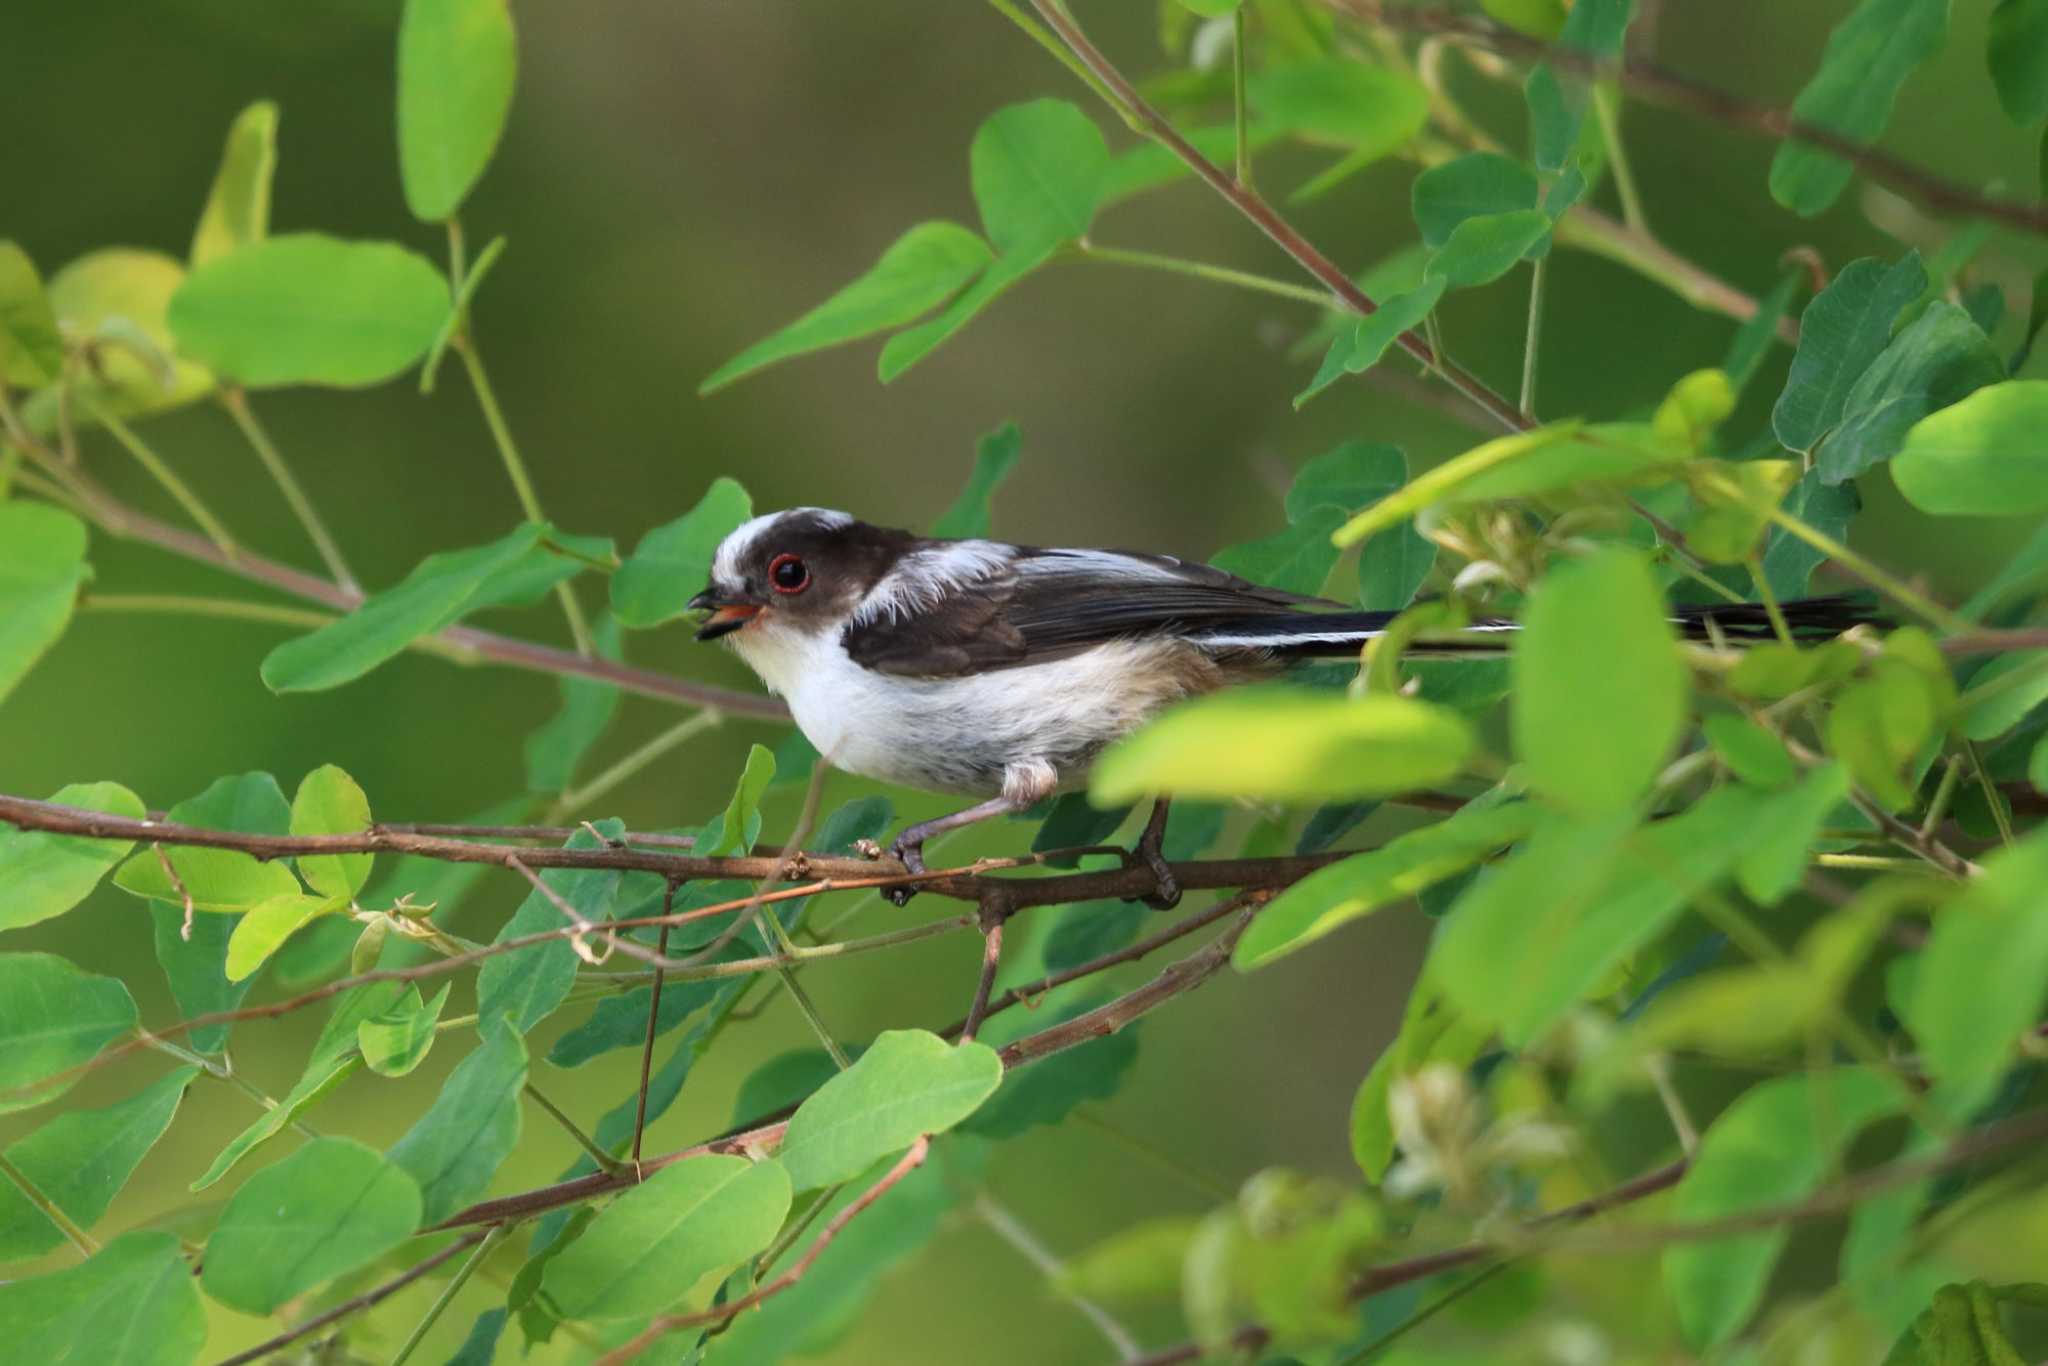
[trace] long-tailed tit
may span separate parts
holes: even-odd
[[[910,787],[982,798],[977,805],[905,828],[890,849],[911,871],[922,871],[921,844],[935,834],[1026,807],[1083,781],[1097,754],[1177,699],[1271,676],[1302,660],[1355,654],[1397,614],[1340,610],[1336,604],[1258,585],[1202,564],[1118,550],[1042,548],[978,539],[947,540],[871,525],[840,511],[803,507],[755,518],[732,532],[716,550],[710,585],[689,604],[708,613],[697,639],[725,638],[771,690],[786,699],[798,725],[817,750],[842,770]],[[1677,622],[1692,636],[1762,637],[1771,629],[1761,605],[1678,609]],[[1857,606],[1842,599],[1812,599],[1783,605],[1801,634],[1832,634],[1861,619]],[[1159,849],[1167,809],[1161,798],[1134,852],[1158,878],[1153,904],[1172,905],[1180,891]],[[1470,648],[1497,650],[1511,620],[1473,622]]]

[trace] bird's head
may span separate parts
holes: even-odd
[[[754,518],[727,535],[714,554],[709,585],[688,604],[709,614],[697,629],[698,640],[715,639],[746,628],[779,628],[814,634],[840,628],[866,594],[893,566],[911,538],[905,533],[872,526],[836,510],[802,507]]]

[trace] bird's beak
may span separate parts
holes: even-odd
[[[711,614],[701,623],[695,638],[700,641],[712,640],[738,629],[756,617],[762,610],[761,604],[718,592],[714,589],[708,588],[691,599],[688,605],[691,610],[707,611]]]

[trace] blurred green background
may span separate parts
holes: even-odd
[[[884,524],[925,525],[955,496],[977,436],[1015,418],[1026,454],[997,504],[997,534],[1024,541],[1121,544],[1194,556],[1279,527],[1287,471],[1344,438],[1392,440],[1426,465],[1478,439],[1438,413],[1349,382],[1298,414],[1289,405],[1310,370],[1284,353],[1313,320],[1303,308],[1196,282],[1081,264],[1038,275],[902,381],[878,387],[869,345],[776,368],[705,401],[693,389],[715,365],[858,274],[909,223],[937,216],[972,222],[966,146],[981,118],[1018,98],[1087,95],[986,6],[622,1],[606,5],[517,4],[523,71],[505,145],[463,214],[471,241],[510,240],[475,309],[478,339],[554,522],[631,544],[731,473],[764,509],[800,502],[845,507]],[[442,242],[404,212],[393,146],[395,0],[71,0],[12,7],[0,73],[11,109],[4,222],[48,274],[86,249],[124,243],[183,253],[232,115],[261,96],[283,106],[273,228],[401,240],[439,258]],[[263,768],[290,787],[324,761],[354,773],[384,819],[458,820],[522,789],[521,738],[556,709],[552,680],[408,656],[335,693],[271,697],[255,675],[273,629],[214,621],[88,614],[0,712],[0,790],[41,797],[68,781],[115,779],[166,807],[220,775]],[[1230,1186],[1267,1164],[1345,1175],[1350,1094],[1394,1026],[1427,930],[1417,914],[1375,918],[1251,980],[1228,976],[1144,1025],[1137,1073],[1102,1116]],[[256,395],[255,403],[370,586],[390,584],[426,553],[499,536],[519,515],[459,369],[426,399],[407,380],[369,391]],[[1625,127],[1653,227],[1678,251],[1751,293],[1769,288],[1786,247],[1814,245],[1831,264],[1899,250],[1861,186],[1821,221],[1794,220],[1764,193],[1771,144],[1631,103]],[[1095,1360],[1102,1344],[981,1226],[961,1218],[901,1273],[830,1360],[914,1363]],[[1719,360],[1734,324],[1689,308],[1615,265],[1567,250],[1552,270],[1541,405],[1546,415],[1620,416],[1653,403],[1674,376]],[[989,1186],[1057,1251],[1072,1251],[1142,1215],[1206,1208],[1201,1189],[1072,1124],[995,1152]],[[1945,56],[1912,80],[1887,145],[1960,181],[2033,189],[2033,148],[1996,110],[1980,71],[1986,0],[1963,0]],[[1789,104],[1849,0],[1666,5],[1656,51],[1682,70],[1763,99]],[[963,935],[807,975],[825,1013],[846,1036],[951,1019],[968,999],[977,945]],[[298,530],[223,412],[206,405],[150,422],[147,432],[254,549],[312,567]],[[1095,239],[1292,277],[1281,256],[1207,191],[1185,184],[1106,215]],[[255,1112],[232,1088],[204,1081],[104,1225],[114,1231],[188,1203],[183,1185]],[[734,721],[621,790],[605,809],[642,828],[703,820],[722,801],[746,744],[780,732]],[[1938,548],[1875,475],[1855,535],[1863,549],[1953,595],[1998,564],[2023,529],[1995,524]],[[8,945],[51,949],[136,984],[146,1021],[171,1020],[139,903],[105,889],[83,910]],[[1352,270],[1411,240],[1406,165],[1387,164],[1297,214],[1309,236]],[[736,1083],[760,1060],[809,1038],[785,998],[710,1054],[649,1144],[671,1148],[726,1124]],[[1457,358],[1505,390],[1518,372],[1525,292],[1517,279],[1447,304],[1444,337]],[[386,1145],[410,1124],[463,1050],[446,1047],[406,1081],[358,1080],[311,1121]],[[101,540],[92,556],[105,591],[234,593],[239,586],[150,550]],[[273,1094],[290,1086],[320,1019],[317,1012],[238,1034],[237,1066]],[[1080,15],[1130,70],[1161,67],[1153,5],[1092,3]],[[738,662],[674,629],[629,640],[633,661],[751,689]],[[620,1055],[545,1085],[588,1118],[630,1090],[630,1060]],[[573,1155],[567,1140],[535,1114],[498,1190],[548,1181]],[[2035,248],[1997,237],[1986,259],[2022,320]],[[102,437],[88,457],[118,493],[171,516],[157,491]],[[628,698],[600,763],[672,723],[673,708]],[[487,938],[524,889],[490,876],[456,925]],[[78,1099],[104,1103],[162,1069],[143,1057],[91,1078]],[[1733,431],[1760,430],[1788,355],[1778,351]],[[1260,162],[1262,183],[1285,189],[1323,163],[1285,151]],[[443,1356],[493,1290],[478,1286],[428,1344]],[[559,641],[560,617],[545,607],[487,626]],[[273,1330],[213,1306],[221,1348]],[[1519,97],[1502,86],[1477,100],[1513,139]],[[1014,851],[1024,828],[1011,825],[948,849]],[[771,804],[766,837],[786,831],[798,794],[784,788]],[[907,815],[938,803],[897,793]],[[830,802],[863,790],[835,778]]]

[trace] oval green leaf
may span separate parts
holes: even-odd
[[[196,267],[267,236],[272,185],[277,158],[278,105],[265,99],[245,107],[230,127],[219,168],[194,233],[189,260]]]
[[[1954,405],[1925,417],[1910,428],[1892,465],[1893,478],[1906,499],[1924,512],[1940,515],[1983,516],[2026,516],[2048,511],[2048,451],[2039,439],[2048,420],[2048,380],[2016,380],[1981,388]]]
[[[293,800],[290,829],[294,836],[354,834],[369,831],[372,822],[368,799],[353,779],[338,766],[324,765],[305,776]],[[368,878],[375,858],[371,853],[303,856],[296,860],[300,874],[314,891],[325,897],[346,900],[358,895]]]
[[[720,541],[752,516],[751,499],[743,486],[727,476],[716,478],[697,504],[684,516],[648,532],[610,580],[611,611],[622,625],[634,629],[652,628],[687,613],[689,599],[708,584],[712,557]]]
[[[48,953],[0,954],[0,1113],[33,1107],[67,1092],[80,1078],[70,1070],[90,1061],[110,1042],[136,1027],[137,1009],[126,987],[115,978],[90,974],[64,959]]]
[[[0,1336],[12,1358],[24,1362],[91,1363],[95,1366],[191,1366],[207,1342],[206,1310],[175,1235],[138,1231],[110,1243],[84,1263],[49,1275],[19,1279],[0,1286]]]
[[[332,1137],[314,1140],[284,1160],[253,1175],[229,1201],[206,1246],[202,1283],[207,1293],[223,1304],[253,1314],[268,1314],[296,1296],[372,1261],[411,1236],[421,1223],[421,1194],[410,1175],[369,1148],[353,1140]]]
[[[322,384],[340,386],[370,386],[398,375],[427,353],[452,306],[447,282],[430,261],[392,242],[350,242],[315,232],[274,237],[237,249],[196,269],[170,299],[168,319],[181,352],[246,385]]]
[[[90,839],[0,826],[0,930],[35,924],[70,910],[92,892],[106,872],[123,858],[132,846],[131,841]],[[48,798],[53,803],[140,820],[147,814],[140,797],[115,782],[67,785]]]
[[[1288,687],[1262,687],[1218,693],[1174,706],[1138,733],[1112,746],[1095,767],[1089,793],[1100,804],[1114,804],[1161,793],[1198,798],[1250,798],[1298,802],[1392,795],[1442,782],[1460,772],[1475,743],[1467,723],[1448,710],[1404,697],[1374,695],[1356,699]]]
[[[881,1156],[905,1149],[920,1136],[948,1129],[975,1111],[999,1087],[1004,1067],[994,1050],[977,1042],[951,1046],[927,1030],[899,1030],[883,1032],[857,1062],[816,1091],[792,1116],[779,1156],[794,1189],[807,1190],[848,1180]]]
[[[1064,100],[1044,99],[1006,107],[982,122],[970,147],[970,176],[973,194],[989,238],[1001,255],[1026,254],[1086,235],[1107,184],[1111,158],[1099,127],[1075,105]]]
[[[778,1161],[753,1162],[738,1156],[704,1155],[667,1166],[601,1211],[581,1236],[547,1264],[542,1284],[555,1309],[567,1320],[638,1318],[666,1309],[709,1274],[725,1272],[768,1244],[788,1213],[792,1196],[791,1180]]]
[[[499,141],[513,95],[517,64],[516,37],[507,0],[407,0],[399,30],[397,119],[401,181],[408,208],[420,220],[436,224],[451,217],[485,169]]]

